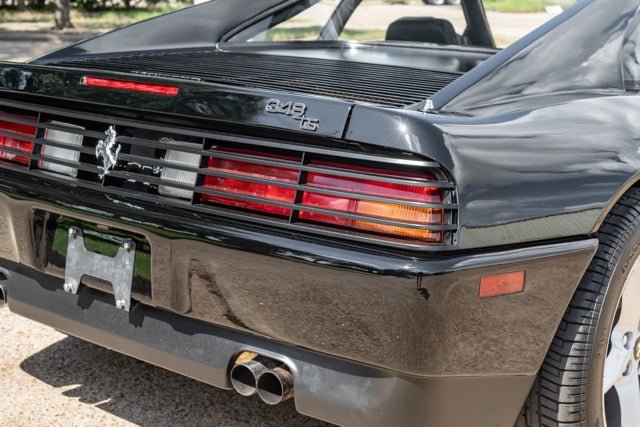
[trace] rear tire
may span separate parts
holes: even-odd
[[[517,425],[526,427],[559,426],[640,427],[640,383],[638,379],[640,352],[640,189],[634,188],[624,195],[605,220],[598,234],[600,245],[567,310],[557,331]]]

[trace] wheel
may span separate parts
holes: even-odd
[[[460,5],[460,1],[462,0],[445,0],[445,3],[448,5]]]
[[[640,347],[640,189],[632,189],[622,198],[605,220],[598,234],[600,245],[563,318],[518,422],[517,426],[565,426],[640,427],[640,384],[639,379]]]
[[[445,0],[423,0],[424,3],[430,5],[442,5],[444,4]]]

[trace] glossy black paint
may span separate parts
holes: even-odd
[[[638,98],[632,94],[624,96],[586,98],[546,106],[537,110],[478,117],[455,117],[356,105],[349,118],[350,105],[342,101],[288,94],[286,98],[304,102],[322,119],[320,133],[337,139],[345,132],[345,140],[383,149],[391,148],[438,160],[450,173],[459,187],[460,216],[459,249],[514,244],[579,235],[588,235],[596,230],[600,220],[620,192],[636,181],[639,162],[635,144],[640,132],[630,113],[638,107]],[[2,83],[11,91],[3,96],[64,105],[63,96],[87,100],[85,110],[106,111],[108,102],[119,115],[127,112],[118,106],[127,106],[131,114],[141,118],[141,110],[155,110],[162,114],[173,113],[172,121],[187,110],[192,117],[206,118],[214,129],[248,123],[261,124],[251,131],[267,133],[269,129],[295,130],[299,123],[282,115],[268,115],[259,107],[275,94],[195,83],[181,84],[182,94],[176,99],[84,88],[74,83],[84,74],[80,71],[49,71],[45,68],[7,64],[3,70],[6,77]],[[317,135],[294,133],[290,138],[317,139]],[[26,97],[31,92],[52,95],[56,98]],[[576,124],[590,133],[576,136]],[[157,81],[149,78],[135,78],[141,81]]]
[[[8,91],[19,95],[17,99],[30,100],[56,106],[64,105],[63,99],[84,102],[97,112],[111,107],[117,110],[119,114],[140,115],[142,111],[152,111],[161,113],[175,118],[187,117],[191,119],[204,118],[209,120],[209,126],[216,126],[215,121],[224,122],[226,126],[241,125],[257,125],[289,130],[300,130],[300,122],[282,114],[270,114],[266,112],[266,105],[269,100],[275,98],[285,101],[296,102],[304,102],[307,106],[307,114],[312,117],[321,115],[321,125],[317,131],[309,134],[338,138],[342,136],[351,107],[350,103],[338,100],[293,94],[285,94],[260,90],[250,90],[228,86],[163,79],[164,84],[179,86],[179,93],[176,97],[91,87],[80,84],[84,76],[104,77],[142,82],[157,83],[159,79],[147,76],[133,76],[120,73],[106,73],[95,70],[81,70],[6,63],[0,63],[0,91]],[[47,98],[31,98],[26,95],[41,95]],[[6,98],[17,97],[6,93]]]
[[[485,117],[469,118],[429,115],[429,122],[416,112],[397,112],[392,115],[378,108],[355,106],[346,136],[348,140],[373,142],[395,148],[411,146],[418,153],[438,160],[451,172],[459,190],[460,217],[459,248],[474,248],[512,244],[577,235],[589,235],[597,230],[601,220],[622,191],[637,182],[640,165],[637,142],[640,138],[640,128],[633,114],[640,106],[640,100],[633,94],[622,96],[578,100],[527,111]],[[428,139],[431,144],[421,144],[422,139]],[[368,122],[377,126],[365,126]]]
[[[305,102],[321,120],[320,134],[382,148],[387,147],[421,155],[439,162],[448,170],[460,187],[460,229],[457,247],[466,248],[506,245],[591,234],[619,194],[638,180],[639,163],[636,144],[640,133],[632,114],[638,107],[637,97],[624,91],[622,55],[624,44],[634,27],[637,4],[630,0],[614,11],[597,1],[586,0],[469,72],[434,97],[435,104],[447,103],[431,115],[410,109],[396,110],[380,108],[309,96],[287,95],[291,100]],[[76,84],[84,73],[80,70],[65,70],[44,66],[4,64],[0,70],[0,84],[18,97],[31,93],[52,97],[50,102],[66,98],[112,106],[216,120],[216,124],[249,123],[294,131],[298,123],[283,116],[265,114],[262,106],[274,93],[193,82],[175,81],[144,76],[127,77],[137,81],[170,82],[181,86],[181,93],[176,99],[163,99],[156,96],[83,88]],[[404,47],[397,52],[398,59],[407,53]],[[294,49],[295,55],[304,55],[304,50]],[[567,26],[576,29],[565,35]],[[561,64],[551,58],[569,61]]]
[[[230,389],[227,372],[229,361],[241,351],[254,351],[287,363],[294,375],[296,411],[339,425],[381,427],[393,425],[476,426],[511,427],[530,386],[534,379],[532,375],[520,375],[419,378],[347,361],[262,338],[195,321],[148,306],[139,305],[126,317],[114,307],[110,297],[83,287],[77,301],[62,291],[58,280],[16,264],[0,261],[0,271],[9,277],[13,289],[10,308],[14,312],[54,327],[59,330],[134,357],[141,358],[160,366],[222,388]]]
[[[263,0],[243,1],[239,8],[238,0],[214,0],[115,30],[109,33],[70,46],[43,56],[38,61],[58,60],[82,55],[124,51],[139,51],[161,49],[172,49],[190,47],[213,47],[229,31],[247,25],[274,10],[278,10],[296,3],[301,0]]]
[[[218,44],[217,49],[222,52],[249,53],[293,57],[325,59],[340,61],[357,62],[432,70],[455,72],[465,72],[474,68],[496,53],[497,49],[462,46],[439,46],[427,44],[421,44],[417,46],[413,43],[407,43],[390,41],[384,43],[366,42],[328,41],[316,42],[297,41],[293,42],[266,42],[238,43],[230,42]]]
[[[561,317],[595,249],[598,225],[623,192],[638,181],[640,168],[639,96],[625,87],[624,67],[633,67],[629,54],[637,27],[637,1],[621,0],[614,9],[604,0],[587,0],[477,67],[434,96],[434,109],[422,113],[423,104],[404,109],[392,109],[297,94],[286,94],[135,75],[104,73],[100,76],[179,85],[181,93],[176,99],[79,87],[79,77],[91,71],[63,69],[50,65],[0,63],[0,97],[147,120],[188,123],[197,128],[213,127],[239,133],[267,135],[301,143],[399,151],[439,162],[456,183],[460,208],[457,241],[448,251],[425,254],[271,229],[266,226],[173,209],[75,188],[60,183],[36,181],[17,173],[3,171],[0,180],[0,232],[8,243],[0,247],[0,258],[47,273],[46,281],[59,285],[60,277],[41,268],[34,253],[30,217],[34,207],[144,235],[151,243],[154,258],[153,303],[162,309],[253,335],[261,335],[313,351],[413,376],[519,375],[527,378],[516,400],[521,402],[546,353]],[[310,105],[327,128],[315,135],[292,128],[285,118],[262,113],[265,101],[272,97],[285,96]],[[526,270],[525,292],[498,298],[478,299],[477,289],[481,276]],[[40,60],[52,62],[75,53],[92,54],[107,50],[106,38],[84,50],[68,50]],[[321,55],[309,48],[261,46],[274,55]],[[385,46],[390,58],[406,62],[408,46]],[[344,60],[349,53],[338,47],[327,55]],[[375,47],[367,46],[365,52],[376,61]],[[188,45],[201,46],[200,39]],[[461,51],[461,60],[471,56]]]
[[[152,203],[137,202],[80,189],[65,195],[66,185],[52,185],[41,189],[30,178],[8,172],[0,189],[0,205],[5,207],[0,232],[8,243],[0,252],[2,258],[15,261],[63,281],[64,273],[42,261],[37,248],[46,247],[48,236],[35,234],[31,219],[35,210],[93,223],[104,230],[112,229],[144,236],[152,248],[152,305],[200,320],[390,370],[418,376],[475,375],[534,375],[578,282],[597,247],[597,239],[587,239],[485,252],[438,256],[418,256],[411,252],[344,243],[322,237],[301,239],[299,235],[200,214],[196,215],[155,209]],[[478,286],[482,276],[526,270],[527,283],[524,292],[499,298],[478,299]],[[486,343],[500,341],[499,345],[487,347]]]
[[[554,103],[586,97],[597,97],[609,94],[619,94],[624,91],[623,56],[628,37],[637,25],[638,2],[631,0],[619,1],[613,9],[601,0],[587,0],[578,3],[573,7],[496,55],[456,82],[456,87],[450,86],[432,99],[441,113],[485,116],[521,110],[527,110]]]

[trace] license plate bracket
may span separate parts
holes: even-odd
[[[89,276],[112,284],[116,307],[128,312],[131,306],[131,298],[136,249],[135,241],[130,239],[123,239],[114,258],[86,250],[82,228],[71,226],[69,230],[65,271],[65,279],[64,290],[77,295],[83,276]]]

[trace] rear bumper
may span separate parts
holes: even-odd
[[[0,261],[0,271],[9,278],[9,307],[15,313],[51,326],[66,333],[222,388],[230,388],[228,376],[231,360],[241,351],[251,350],[286,362],[294,376],[296,409],[303,414],[337,424],[346,426],[433,425],[511,426],[534,379],[532,375],[514,376],[441,377],[423,378],[408,376],[348,361],[208,324],[139,303],[129,314],[117,309],[109,295],[84,287],[77,296],[65,293],[59,280],[11,262]]]
[[[7,172],[0,188],[0,271],[9,277],[8,302],[12,311],[90,341],[223,388],[230,387],[227,376],[231,360],[241,351],[249,350],[288,362],[294,374],[296,408],[302,413],[342,425],[471,425],[512,426],[576,287],[597,247],[597,240],[589,238],[567,242],[473,253],[438,255],[412,254],[302,236],[217,218],[162,211],[157,206],[120,199],[49,183],[43,192],[41,182],[30,182],[28,177],[12,178]],[[91,223],[101,228],[144,236],[151,248],[151,294],[128,315],[115,308],[112,295],[84,286],[78,296],[63,292],[64,273],[47,261],[46,240],[52,238],[34,219],[34,212],[46,213],[41,219],[61,217]],[[496,298],[478,298],[478,285],[482,276],[525,270],[525,291]]]

